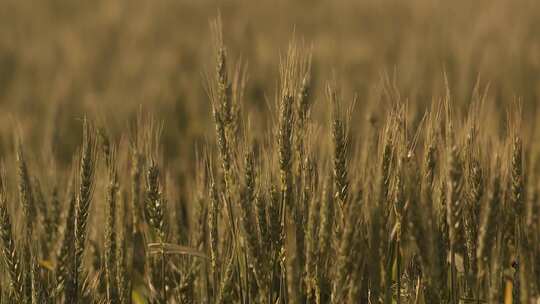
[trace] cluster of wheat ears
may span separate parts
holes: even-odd
[[[5,158],[0,179],[0,235],[3,260],[0,278],[0,303],[456,303],[534,303],[540,294],[540,230],[539,169],[521,135],[519,102],[507,115],[507,129],[502,136],[489,136],[482,124],[485,95],[477,89],[465,119],[460,119],[453,111],[451,92],[434,100],[431,107],[413,128],[409,122],[407,102],[395,95],[385,118],[369,120],[370,128],[363,138],[355,138],[351,110],[356,103],[345,103],[335,84],[328,85],[325,96],[332,109],[329,133],[312,117],[311,60],[308,50],[292,43],[280,67],[280,76],[270,128],[262,137],[249,129],[252,124],[242,106],[245,77],[242,68],[229,68],[219,22],[214,23],[216,70],[207,76],[207,89],[215,125],[215,144],[209,144],[198,161],[189,189],[176,187],[160,154],[160,123],[142,116],[128,140],[113,141],[105,130],[83,119],[82,146],[73,161],[72,169],[62,173],[43,164],[43,173],[26,163],[23,139],[17,138],[11,167]],[[192,193],[188,201],[176,199],[182,190]]]

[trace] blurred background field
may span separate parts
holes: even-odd
[[[328,80],[336,79],[346,95],[358,94],[360,104],[354,118],[360,120],[385,108],[380,88],[385,78],[393,80],[403,98],[409,99],[411,107],[425,107],[444,87],[443,76],[446,71],[455,104],[467,105],[477,79],[482,86],[490,85],[489,100],[496,108],[521,97],[526,120],[534,118],[540,92],[540,3],[534,0],[504,1],[363,0],[309,1],[177,1],[167,0],[145,1],[101,0],[84,2],[60,0],[34,1],[2,0],[0,4],[0,130],[4,147],[11,141],[13,124],[17,124],[30,146],[52,145],[60,162],[66,164],[79,141],[80,119],[85,113],[106,126],[115,137],[124,132],[140,107],[150,110],[165,122],[164,137],[167,158],[192,158],[195,151],[194,144],[213,137],[210,106],[204,87],[206,74],[213,71],[214,59],[209,21],[221,13],[224,25],[224,39],[231,58],[247,63],[248,78],[245,107],[254,115],[265,110],[276,93],[279,61],[293,37],[312,47],[314,88],[318,92]],[[316,108],[326,108],[325,102],[317,102]]]

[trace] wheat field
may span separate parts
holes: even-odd
[[[50,0],[35,2],[1,0],[0,9],[0,171],[0,303],[153,303],[332,304],[342,303],[391,304],[540,303],[540,125],[536,121],[540,95],[540,4],[533,0],[432,1],[428,0],[243,1],[101,0],[89,2]]]

